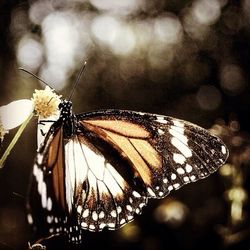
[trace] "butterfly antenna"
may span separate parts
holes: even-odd
[[[52,89],[53,89],[50,85],[36,75],[29,71],[21,67],[19,67],[19,70],[24,72],[32,76],[41,82],[44,83],[44,84]]]
[[[72,90],[68,98],[69,102],[70,101],[75,91],[76,87],[78,84],[80,80],[86,66],[87,62],[85,61],[82,66],[77,78],[75,82]]]

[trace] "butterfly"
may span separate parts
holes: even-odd
[[[71,243],[81,243],[83,229],[95,232],[101,231],[105,228],[112,230],[118,229],[134,219],[135,214],[140,214],[150,198],[160,199],[166,197],[172,190],[176,190],[184,185],[207,177],[225,163],[229,153],[225,144],[218,138],[210,134],[207,130],[186,121],[167,116],[132,111],[111,109],[95,111],[76,115],[72,113],[72,101],[63,100],[59,105],[60,114],[58,119],[51,125],[36,155],[30,185],[27,205],[28,211],[28,221],[34,229],[37,237],[44,238],[59,235],[65,235]]]

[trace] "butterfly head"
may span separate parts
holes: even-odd
[[[61,102],[58,107],[60,111],[60,117],[64,120],[68,119],[71,115],[72,117],[72,102],[70,101],[65,100]]]

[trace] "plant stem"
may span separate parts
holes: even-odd
[[[11,142],[5,151],[3,155],[0,160],[0,170],[3,167],[4,163],[6,160],[11,151],[19,138],[27,125],[33,116],[33,114],[34,116],[33,111],[30,115],[22,124],[13,138]]]

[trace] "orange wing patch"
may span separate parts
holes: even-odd
[[[62,129],[59,129],[51,142],[49,146],[48,161],[46,165],[50,168],[52,168],[53,187],[55,192],[55,196],[57,200],[62,206],[65,210],[65,201],[64,188],[65,190],[64,183],[64,161],[63,148],[63,144]]]
[[[135,167],[136,169],[140,174],[144,182],[149,185],[151,184],[151,175],[149,167],[147,165],[142,158],[131,144],[127,138],[108,131],[106,131],[106,132],[108,136],[122,151],[131,161]]]
[[[126,121],[118,120],[85,120],[84,123],[93,124],[91,125],[97,126],[103,129],[108,130],[127,137],[144,138],[148,138],[150,137],[150,133],[144,128],[139,125],[131,123]]]
[[[147,161],[147,163],[156,169],[161,167],[162,166],[161,162],[161,158],[157,151],[153,148],[151,144],[147,141],[139,139],[135,139],[131,138],[130,141],[143,158]]]
[[[153,177],[152,176],[152,168],[156,170],[162,167],[162,159],[160,155],[153,147],[148,141],[150,138],[150,132],[146,130],[146,129],[139,125],[124,121],[118,120],[110,120],[106,121],[102,120],[90,120],[82,122],[85,127],[92,131],[96,133],[104,139],[110,142],[114,145],[121,151],[122,155],[129,159],[132,163],[135,170],[141,177],[145,184],[151,186]]]
[[[61,144],[62,136],[62,131],[63,130],[59,129],[56,134],[51,141],[49,145],[48,159],[46,167],[52,168],[55,164],[57,160],[59,154],[60,148],[59,149],[59,144]]]

